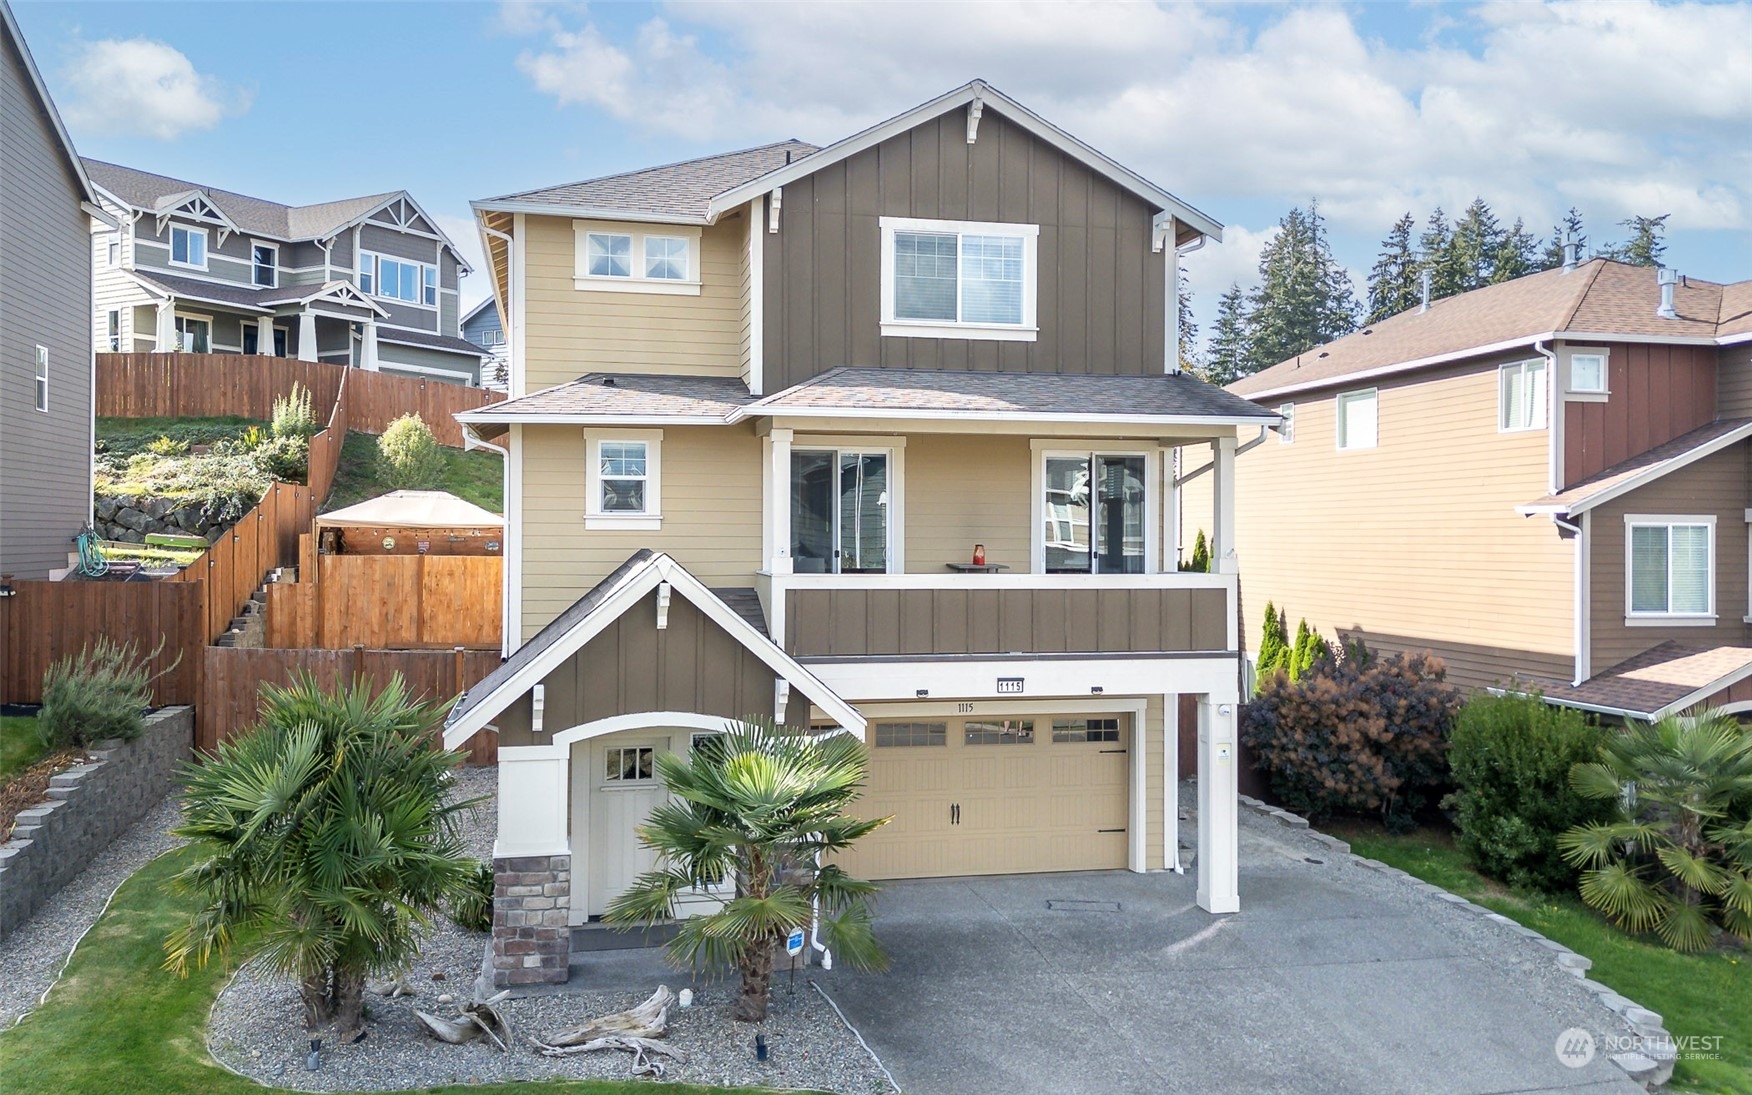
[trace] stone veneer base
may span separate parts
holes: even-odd
[[[569,924],[570,855],[494,858],[493,929],[488,961],[493,987],[497,989],[544,983],[564,983],[568,978],[571,932]]]

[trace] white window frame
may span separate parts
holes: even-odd
[[[436,264],[420,264],[420,303],[425,307],[436,308],[443,291],[441,283],[441,271]]]
[[[648,280],[666,282],[686,283],[693,279],[693,273],[696,262],[695,244],[685,236],[650,233],[641,239],[643,276]],[[667,243],[680,242],[685,247],[681,259],[683,273],[681,278],[660,278],[649,274],[652,258],[650,251],[652,243],[661,241]]]
[[[880,331],[883,336],[1031,342],[1037,341],[1038,250],[1039,224],[957,221],[891,217],[880,217]],[[896,232],[921,232],[957,235],[957,315],[961,314],[960,235],[977,235],[1020,237],[1023,243],[1022,322],[1014,324],[899,319],[895,318],[895,273],[894,248]]]
[[[355,286],[366,295],[376,297],[378,287],[377,254],[360,249],[355,259]],[[365,284],[368,278],[370,285]]]
[[[670,295],[700,295],[702,288],[702,229],[698,226],[574,220],[574,264],[573,281],[575,290]],[[630,237],[629,276],[595,275],[589,274],[588,239],[592,235]],[[646,276],[646,238],[680,240],[687,244],[687,277],[683,279],[650,278]]]
[[[1716,600],[1717,572],[1716,515],[1624,514],[1624,621],[1626,626],[1685,627],[1713,627],[1717,619]],[[1672,581],[1671,573],[1672,561],[1670,530],[1676,526],[1703,526],[1707,528],[1708,559],[1707,590],[1707,610],[1703,613],[1688,613],[1635,611],[1632,607],[1633,587],[1633,529],[1639,527],[1655,527],[1669,530],[1668,577],[1669,607],[1671,603]]]
[[[120,265],[120,241],[113,236],[107,242],[106,249],[107,265],[112,268]]]
[[[110,352],[120,352],[122,337],[122,314],[120,309],[111,309],[106,312],[106,341]]]
[[[1335,446],[1338,451],[1368,451],[1378,448],[1380,443],[1380,418],[1379,389],[1374,387],[1338,393],[1334,400],[1334,428]],[[1349,444],[1345,432],[1345,408],[1348,403],[1368,399],[1374,407],[1374,440],[1368,444]]]
[[[279,245],[264,241],[250,240],[250,286],[257,288],[278,288],[279,256]],[[256,270],[264,264],[256,262],[256,249],[265,249],[271,253],[271,259],[266,265],[271,279],[266,285],[256,280]]]
[[[654,741],[636,741],[618,742],[604,746],[599,755],[605,763],[610,754],[620,755],[628,751],[636,752],[650,750],[652,755],[652,775],[647,778],[635,778],[630,780],[619,778],[609,779],[605,764],[597,773],[600,792],[611,792],[647,791],[654,787],[662,787],[662,781],[655,769],[655,759],[661,754],[668,751],[665,743]]]
[[[1164,573],[1159,534],[1162,524],[1159,499],[1161,494],[1161,450],[1132,441],[1104,439],[1032,439],[1032,459],[1031,490],[1030,573],[1045,574],[1045,543],[1042,535],[1045,521],[1045,466],[1048,458],[1143,457],[1145,464],[1144,574]],[[1095,579],[1126,576],[1105,574],[1097,569],[1086,575],[1054,575],[1060,577]]]
[[[1549,367],[1544,357],[1502,364],[1498,369],[1498,433],[1516,433],[1543,430],[1548,424],[1550,402],[1547,394],[1549,390]],[[1528,422],[1520,426],[1509,421],[1508,386],[1512,382],[1523,386],[1523,396],[1527,400]],[[1528,379],[1528,370],[1537,370],[1538,378],[1536,383]]]
[[[1564,389],[1566,398],[1577,402],[1606,401],[1610,394],[1610,347],[1568,347],[1564,355]],[[1580,388],[1574,384],[1574,362],[1577,357],[1597,357],[1601,360],[1600,388]]]
[[[654,531],[661,528],[661,452],[662,430],[592,430],[586,432],[586,486],[584,520],[586,530]],[[645,509],[641,512],[606,512],[601,509],[600,449],[603,442],[643,442],[646,447],[646,479]]]
[[[1295,402],[1279,404],[1277,410],[1282,419],[1278,429],[1278,442],[1283,445],[1290,445],[1294,443],[1295,423]]]
[[[887,462],[888,487],[886,545],[887,575],[905,574],[904,548],[906,539],[904,532],[905,437],[880,435],[860,436],[795,434],[792,441],[791,452],[833,452],[837,459],[845,454],[866,455],[885,455]],[[787,492],[783,497],[775,499],[775,504],[788,507],[792,504]],[[830,572],[826,575],[809,575],[809,577],[838,577]],[[786,544],[787,552],[794,545]],[[787,482],[792,479],[787,471]]]
[[[175,324],[175,320],[184,320],[200,322],[207,324],[208,347],[205,352],[210,354],[217,352],[213,340],[213,333],[214,323],[211,315],[188,312],[176,310],[173,315],[172,331],[175,338],[177,352],[197,353],[202,351],[190,350],[184,351],[182,347],[182,332],[178,331]]]
[[[169,228],[167,255],[168,265],[190,269],[207,270],[210,253],[210,240],[207,229],[202,227],[173,224]],[[198,264],[191,262],[179,261],[174,257],[176,232],[187,232],[191,237],[198,233],[201,238],[202,261]]]
[[[47,413],[49,409],[49,352],[46,346],[39,344],[35,348],[36,369],[34,379],[35,408],[40,412]]]

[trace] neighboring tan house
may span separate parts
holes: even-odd
[[[483,352],[459,335],[459,279],[470,270],[448,237],[405,190],[306,206],[290,206],[89,159],[84,163],[107,211],[122,223],[121,232],[93,223],[89,242],[97,275],[92,337],[99,352],[172,351],[286,356],[478,386]]]
[[[1237,458],[1237,546],[1244,566],[1248,627],[1269,599],[1296,621],[1385,650],[1429,649],[1446,659],[1451,682],[1486,687],[1518,678],[1541,687],[1549,700],[1615,716],[1647,718],[1705,703],[1752,711],[1752,611],[1748,590],[1752,479],[1752,280],[1722,286],[1648,268],[1597,259],[1459,295],[1390,318],[1230,385],[1229,390],[1278,410],[1284,425]]]
[[[502,390],[508,385],[509,357],[504,329],[495,297],[489,296],[464,314],[461,323],[461,336],[488,352],[488,356],[482,367],[482,386]]]
[[[0,576],[44,580],[52,569],[65,568],[73,537],[92,519],[93,353],[86,335],[92,296],[89,224],[99,212],[94,191],[37,70],[9,6],[0,0],[4,42],[0,49]]]
[[[1169,456],[1178,446],[1209,445],[1218,453],[1218,496],[1229,513],[1234,444],[1276,415],[1176,371],[1176,248],[1219,236],[1221,225],[978,81],[824,149],[794,141],[475,203],[510,344],[510,401],[458,416],[477,439],[506,449],[506,662],[451,712],[446,743],[498,734],[500,886],[492,961],[498,982],[564,979],[569,944],[652,860],[634,830],[665,794],[651,766],[657,752],[688,750],[738,716],[777,717],[800,730],[853,733],[871,746],[865,811],[895,818],[843,860],[869,878],[1102,869],[1181,869],[1177,790],[1181,698],[1195,714],[1199,780],[1197,903],[1212,912],[1237,909],[1234,740],[1239,671],[1236,577],[1223,523],[1216,524],[1220,573],[1176,573]]]

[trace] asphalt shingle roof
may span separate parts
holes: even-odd
[[[134,277],[178,296],[257,310],[268,310],[267,297],[277,301],[286,298],[286,290],[262,289],[151,272],[134,271]]]
[[[1752,666],[1752,647],[1737,646],[1695,647],[1669,640],[1614,666],[1576,687],[1562,681],[1537,680],[1527,682],[1538,686],[1547,700],[1559,703],[1627,711],[1647,719],[1694,694]]]
[[[311,239],[325,236],[400,192],[390,192],[304,206],[289,206],[213,187],[86,158],[82,160],[93,183],[136,208],[158,209],[162,200],[194,190],[201,191],[244,232],[285,240]]]
[[[379,326],[377,332],[379,341],[458,353],[477,358],[486,356],[488,352],[481,347],[464,339],[432,333],[395,329]]]
[[[795,139],[763,146],[582,181],[501,196],[486,202],[515,202],[662,216],[705,216],[711,198],[815,152],[818,147]]]
[[[1663,475],[1670,465],[1698,449],[1752,425],[1752,418],[1718,419],[1619,463],[1563,491],[1548,495],[1525,505],[1526,510],[1543,510],[1559,508],[1568,513],[1588,508],[1590,499],[1646,474]]]
[[[616,415],[660,417],[725,417],[756,399],[739,380],[698,376],[589,373],[570,382],[468,413],[470,420],[514,420],[521,417],[556,415]]]
[[[1275,418],[1275,412],[1183,373],[1168,375],[1025,374],[840,367],[763,400],[750,411],[757,414],[768,408],[828,410],[850,408],[891,409],[898,413],[948,411],[952,412],[1095,416],[1112,415],[1191,416]]]

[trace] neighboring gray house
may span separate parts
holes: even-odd
[[[463,315],[461,327],[462,337],[487,351],[490,356],[484,367],[482,386],[503,390],[507,387],[509,359],[505,334],[496,299],[489,296]]]
[[[93,224],[90,241],[96,273],[93,336],[98,351],[272,354],[473,385],[480,383],[481,349],[459,337],[459,280],[469,269],[452,242],[405,190],[306,206],[290,206],[89,159],[84,162],[104,208],[122,224],[119,232]]]
[[[92,304],[89,234],[97,197],[43,84],[9,6],[0,0],[4,42],[0,49],[0,274],[0,574],[22,579],[45,579],[53,568],[66,567],[70,541],[91,517],[92,351],[84,332]]]

